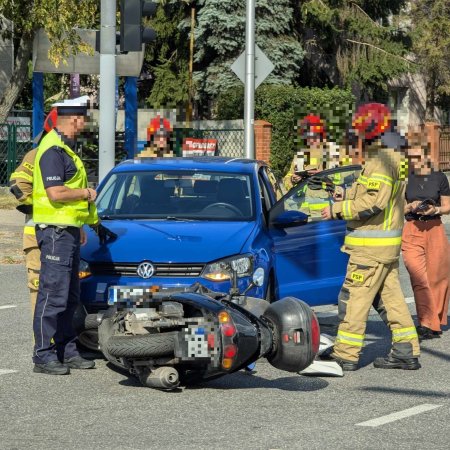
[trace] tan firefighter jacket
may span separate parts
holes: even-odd
[[[333,218],[347,220],[347,232],[342,250],[347,253],[386,264],[397,260],[400,254],[401,240],[404,216],[405,167],[400,153],[392,149],[372,148],[368,152],[367,161],[358,179],[346,192],[344,201],[336,202],[332,207]]]
[[[33,178],[35,158],[37,153],[37,148],[26,153],[21,163],[11,175],[10,178],[10,191],[20,203],[17,209],[26,214],[24,232],[24,249],[36,246],[35,237],[35,225],[32,219],[32,202]],[[30,243],[26,242],[30,239]],[[29,239],[27,237],[28,236],[32,237]]]

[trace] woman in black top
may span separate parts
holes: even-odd
[[[441,220],[441,216],[450,213],[450,188],[448,178],[443,172],[434,170],[428,153],[428,147],[426,143],[416,142],[408,149],[409,169],[408,182],[406,191],[405,222],[402,239],[402,252],[405,265],[410,275],[416,306],[418,321],[417,331],[420,339],[428,339],[440,337],[442,326],[447,324],[449,294],[450,262],[450,248],[444,227]]]

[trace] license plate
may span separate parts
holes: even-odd
[[[155,292],[160,292],[160,288],[157,286],[146,287],[136,286],[113,286],[109,287],[108,296],[108,305],[112,305],[120,303],[133,303],[131,304],[139,303],[151,300]]]

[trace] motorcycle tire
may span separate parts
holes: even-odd
[[[175,338],[178,332],[166,332],[168,333],[154,334],[150,334],[134,336],[121,336],[115,335],[110,337],[106,346],[106,351],[114,357],[119,358],[123,357],[128,358],[159,357],[174,354],[175,346]]]
[[[86,330],[98,329],[99,324],[97,320],[97,314],[88,314],[85,319],[84,324],[85,331]]]

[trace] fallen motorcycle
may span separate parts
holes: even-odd
[[[320,331],[316,316],[309,306],[299,299],[288,297],[270,304],[265,300],[245,296],[245,292],[260,282],[256,273],[251,284],[243,293],[238,292],[235,273],[234,282],[229,294],[212,292],[198,283],[183,291],[177,290],[156,291],[153,287],[131,286],[113,286],[109,292],[109,310],[97,315],[99,346],[105,357],[115,366],[127,370],[138,377],[143,385],[153,388],[171,390],[179,386],[217,378],[247,367],[263,356],[275,367],[282,370],[299,373],[310,365],[319,351]],[[86,320],[92,322],[93,315],[89,315]]]

